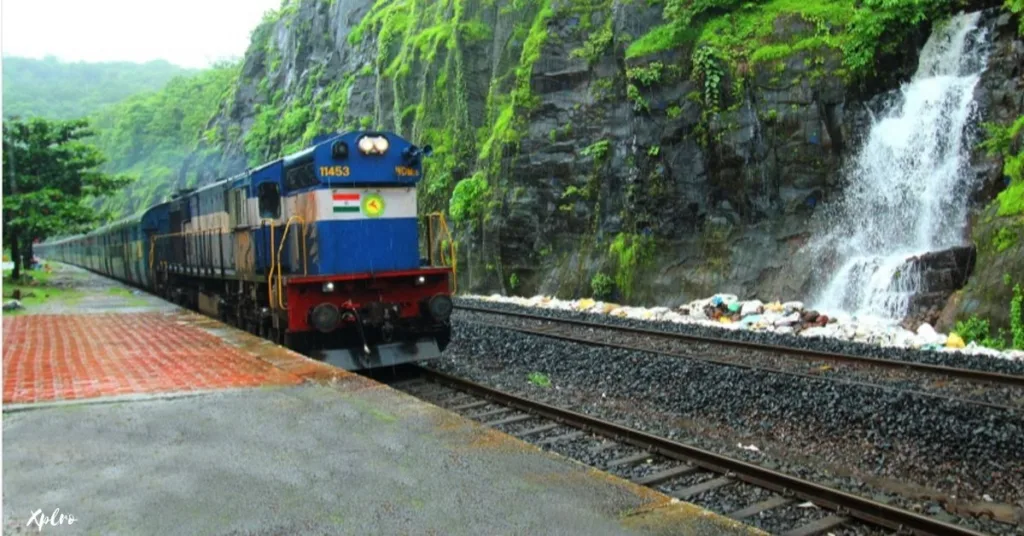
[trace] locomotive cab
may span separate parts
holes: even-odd
[[[279,261],[292,271],[284,285],[289,339],[310,355],[350,370],[387,366],[439,357],[450,339],[451,287],[452,268],[422,263],[416,186],[422,176],[422,158],[432,153],[430,146],[419,148],[390,132],[353,132],[327,139],[283,160],[286,214],[303,225],[302,238],[282,244],[290,258]]]

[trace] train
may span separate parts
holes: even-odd
[[[439,358],[450,341],[456,265],[454,242],[442,212],[419,215],[416,189],[423,176],[423,159],[432,155],[431,145],[417,146],[393,132],[361,130],[318,136],[302,150],[201,187],[176,191],[169,199],[87,233],[49,239],[35,245],[38,257],[75,265],[144,290],[317,359],[348,370],[372,369]]]

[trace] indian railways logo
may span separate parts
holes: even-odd
[[[385,203],[382,197],[377,194],[368,194],[363,197],[362,202],[362,209],[364,214],[369,217],[374,218],[380,217],[383,213],[385,208]]]

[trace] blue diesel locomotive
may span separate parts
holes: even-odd
[[[196,190],[183,191],[135,216],[106,225],[86,234],[55,239],[36,245],[40,257],[76,265],[145,289],[306,354],[352,371],[437,358],[449,342],[455,263],[453,244],[442,214],[418,217],[416,185],[422,177],[422,158],[431,154],[430,145],[420,148],[394,133],[361,131],[318,137],[309,148]]]

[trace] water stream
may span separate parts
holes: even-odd
[[[825,210],[831,228],[808,244],[816,259],[835,258],[834,270],[815,279],[824,282],[811,301],[820,310],[897,320],[907,315],[909,300],[920,287],[919,275],[905,265],[907,257],[962,244],[968,204],[970,147],[974,125],[974,89],[987,63],[987,34],[978,24],[980,12],[956,15],[943,26],[935,29],[922,50],[917,71],[893,102],[876,118],[850,169],[843,198]]]

